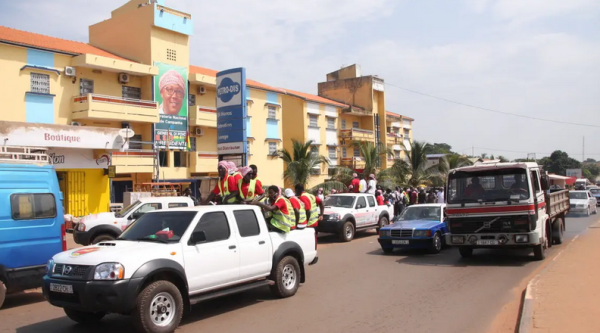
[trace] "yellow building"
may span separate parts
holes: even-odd
[[[410,151],[410,147],[412,142],[412,123],[414,119],[392,112],[387,111],[386,114],[386,121],[387,125],[386,130],[386,146],[394,152],[393,156],[387,156],[389,167],[394,160],[395,159],[407,159],[406,153]],[[406,147],[406,151],[405,151],[404,147]]]

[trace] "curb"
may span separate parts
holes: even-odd
[[[517,333],[529,333],[533,327],[533,310],[534,300],[532,291],[534,282],[537,278],[537,275],[535,278],[529,281],[525,290],[525,294],[523,299],[518,330]]]

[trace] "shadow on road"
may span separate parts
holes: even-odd
[[[369,252],[368,255],[374,255],[394,257],[400,257],[396,262],[400,264],[404,264],[422,266],[460,267],[477,266],[494,266],[521,267],[534,260],[530,250],[501,250],[479,249],[474,250],[472,258],[462,258],[456,248],[447,248],[438,254],[429,254],[427,250],[415,249],[397,249],[393,252],[385,255],[381,249]]]
[[[113,315],[108,315],[101,322],[90,326],[81,325],[74,322],[65,316],[58,318],[18,328],[16,333],[95,333],[118,332],[135,332],[134,326],[131,324],[129,316]],[[201,303],[192,307],[192,311],[184,315],[181,326],[190,325],[205,319],[266,301],[273,300],[268,287],[248,291],[244,293],[229,296]]]
[[[318,244],[323,244],[344,243],[340,240],[338,235],[325,233],[320,233],[318,237]],[[357,240],[373,236],[376,236],[377,234],[373,228],[372,230],[358,231],[357,231],[355,235],[354,240]]]
[[[6,309],[24,306],[45,301],[41,290],[31,290],[33,291],[24,292],[8,295],[7,296],[3,306],[2,307],[3,310]]]

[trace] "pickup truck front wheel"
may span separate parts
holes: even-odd
[[[5,285],[1,279],[0,282],[0,308],[1,308],[5,300],[6,295],[7,293],[7,289]]]
[[[97,236],[92,240],[92,244],[96,244],[105,241],[110,241],[115,240],[115,237],[111,236],[113,235],[106,234],[102,234]]]
[[[83,324],[93,324],[98,322],[107,314],[103,312],[94,313],[88,312],[84,312],[77,310],[68,308],[64,308],[65,314],[72,320],[78,323]]]
[[[349,221],[346,221],[343,225],[341,231],[339,235],[341,241],[344,242],[350,242],[354,237],[355,231],[353,223]]]
[[[377,234],[379,234],[379,230],[384,227],[388,225],[389,224],[389,220],[387,216],[381,216],[378,222],[378,227],[376,229]]]
[[[174,331],[179,326],[183,313],[183,298],[178,288],[169,281],[159,280],[147,285],[138,296],[136,302],[136,307],[132,314],[133,322],[139,332],[152,333],[169,333]]]
[[[270,287],[271,291],[276,297],[285,298],[293,296],[298,290],[301,277],[300,267],[298,262],[293,256],[286,256],[278,263],[274,275],[270,278],[276,283]]]

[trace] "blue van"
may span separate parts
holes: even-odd
[[[62,198],[56,173],[52,165],[44,165],[38,161],[17,160],[5,162],[5,154],[0,161],[0,308],[8,294],[30,289],[41,287],[46,270],[47,262],[56,254],[66,250],[66,239]]]

